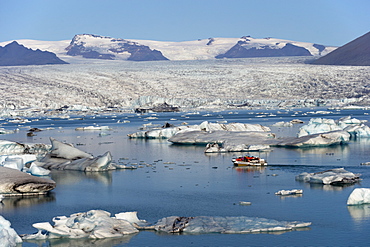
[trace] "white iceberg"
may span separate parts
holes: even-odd
[[[5,167],[21,170],[25,167],[25,165],[32,162],[36,160],[37,158],[35,154],[13,154],[11,155],[1,155],[0,158],[0,165],[4,166]]]
[[[216,217],[208,216],[186,217],[170,216],[172,217],[161,218],[154,226],[155,231],[161,231],[171,233],[187,233],[194,234],[217,233],[253,233],[266,232],[287,231],[310,226],[311,222],[299,222],[295,221],[291,222],[285,221],[280,221],[269,219],[253,217],[238,216],[234,217]]]
[[[369,204],[370,202],[370,188],[355,188],[350,195],[347,201],[347,205],[354,205]]]
[[[343,117],[338,120],[321,118],[312,118],[307,125],[302,126],[299,131],[298,137],[315,134],[322,133],[330,132],[340,130],[345,130],[349,132],[353,132],[353,134],[358,134],[352,129],[363,129],[358,131],[364,137],[370,137],[370,130],[367,126],[363,124],[365,121],[359,120],[355,118],[347,117]]]
[[[246,131],[250,132],[254,131],[255,132],[269,132],[270,128],[263,126],[259,124],[235,123],[224,124],[222,123],[209,123],[208,121],[204,121],[199,125],[181,126],[156,129],[145,131],[141,131],[127,135],[131,138],[144,138],[148,139],[155,138],[165,138],[167,139],[179,133],[191,131],[199,131],[208,132],[219,131],[223,131],[234,132],[232,131],[241,132]]]
[[[292,195],[303,194],[303,190],[299,189],[294,189],[290,190],[281,190],[276,192],[275,195],[283,195],[281,196]]]
[[[349,133],[345,131],[340,130],[338,131],[333,131],[325,133],[308,135],[299,137],[297,138],[287,138],[287,139],[276,144],[277,146],[296,147],[306,147],[327,146],[334,145],[343,144],[349,141],[350,139],[350,135]]]
[[[52,144],[52,148],[50,152],[46,155],[39,161],[34,162],[34,164],[40,167],[50,170],[68,170],[91,171],[104,171],[116,169],[116,168],[112,163],[112,156],[109,151],[99,156],[95,157],[68,144],[58,141],[53,138],[50,138]]]
[[[110,130],[109,126],[88,126],[84,127],[78,127],[74,130],[81,130],[85,131],[90,130]]]
[[[76,213],[69,216],[70,217],[62,216],[54,217],[52,220],[54,223],[53,227],[49,222],[36,223],[32,225],[39,230],[37,234],[27,235],[23,236],[23,239],[30,239],[75,238],[88,238],[97,239],[121,237],[125,235],[139,232],[140,231],[136,228],[127,220],[111,217],[109,212],[101,210],[92,210],[82,213]]]
[[[298,181],[307,182],[315,184],[336,185],[352,184],[358,182],[360,179],[360,174],[355,174],[351,172],[347,171],[343,168],[334,168],[336,169],[332,169],[320,172],[313,173],[309,173],[305,172],[300,174],[301,175],[296,176],[296,180]]]
[[[277,122],[272,125],[272,126],[277,127],[292,127],[293,125],[293,123],[292,122],[288,122],[280,121],[282,122]]]
[[[25,195],[44,194],[51,190],[55,188],[56,185],[54,181],[48,179],[36,177],[26,173],[13,169],[4,167],[0,167],[0,194],[9,195]]]
[[[22,241],[22,240],[13,228],[11,228],[11,223],[0,215],[0,247],[14,247],[23,242]]]

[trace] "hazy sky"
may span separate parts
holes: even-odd
[[[340,46],[370,31],[370,0],[0,0],[0,42],[21,39],[30,39],[56,41],[72,39],[75,34],[87,33],[126,39],[140,39],[166,41],[185,41],[215,37],[239,37],[247,35],[257,38],[271,37],[329,45]]]

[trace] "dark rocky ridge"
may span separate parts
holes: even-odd
[[[312,64],[323,65],[339,65],[362,66],[370,66],[370,31],[362,36],[340,47],[328,54],[314,61]]]
[[[290,56],[312,56],[310,52],[306,49],[302,47],[296,46],[292,44],[288,43],[281,49],[275,49],[268,46],[263,47],[258,49],[254,47],[249,49],[244,47],[245,41],[239,41],[238,43],[225,53],[216,56],[216,58],[240,58],[263,57],[267,57]]]
[[[12,66],[33,65],[37,65],[60,64],[67,64],[66,62],[58,58],[54,53],[46,51],[42,51],[38,49],[34,50],[27,48],[19,44],[15,41],[12,42],[3,47],[0,47],[0,66]]]
[[[67,51],[67,55],[74,56],[80,55],[85,58],[102,59],[106,59],[111,60],[115,59],[115,55],[110,53],[114,53],[118,54],[126,52],[131,53],[127,60],[136,61],[148,61],[165,60],[169,60],[163,56],[161,52],[157,50],[152,50],[147,46],[139,44],[135,42],[131,42],[123,39],[115,39],[108,37],[103,37],[96,35],[85,34],[83,35],[76,35],[72,40],[70,44],[66,49]],[[107,49],[107,53],[101,53],[95,50],[94,51],[94,47],[86,47],[84,42],[80,42],[79,38],[84,35],[92,37],[97,38],[111,39],[112,47]]]

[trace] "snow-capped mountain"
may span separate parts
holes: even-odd
[[[144,61],[165,60],[169,60],[164,57],[160,51],[150,49],[148,46],[142,45],[138,43],[122,39],[117,39],[95,35],[87,34],[81,35],[75,35],[70,44],[66,49],[67,51],[67,55],[74,56],[80,55],[85,58],[104,59],[111,59],[109,60],[117,59],[137,61]]]
[[[325,55],[337,48],[311,43],[301,42],[272,38],[267,38],[259,39],[245,36],[240,38],[211,38],[180,42],[155,41],[149,40],[120,39],[89,34],[78,34],[70,41],[66,40],[62,41],[46,41],[24,40],[18,40],[18,42],[29,48],[35,49],[46,50],[57,54],[57,56],[65,61],[72,63],[78,63],[90,61],[85,59],[133,60],[138,61],[169,60],[205,60],[221,58],[267,57],[276,56],[314,56]],[[5,45],[10,42],[2,42],[0,45]]]

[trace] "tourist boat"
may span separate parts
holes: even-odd
[[[267,162],[263,159],[258,157],[252,156],[244,156],[240,157],[231,159],[235,166],[262,166],[267,165]]]

